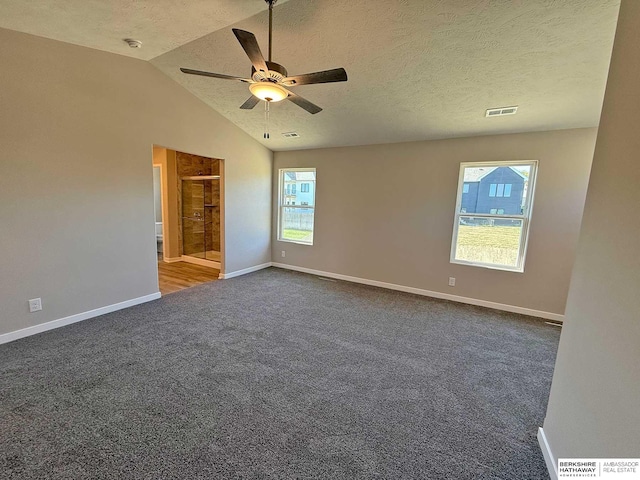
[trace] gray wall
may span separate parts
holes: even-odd
[[[544,430],[554,457],[640,457],[640,241],[640,225],[637,210],[640,205],[640,137],[638,130],[640,119],[640,1],[624,0],[621,9],[589,187],[576,263],[567,304],[566,320],[561,337]]]
[[[158,292],[154,226],[152,148],[154,144],[209,157],[225,159],[226,191],[226,272],[231,272],[270,261],[272,153],[146,62],[6,30],[0,29],[0,167],[0,246],[3,256],[0,279],[0,334]],[[42,297],[44,311],[29,315],[27,299]]]
[[[317,167],[315,242],[313,247],[277,241],[274,227],[272,258],[277,262],[329,272],[558,314],[563,314],[567,295],[596,135],[596,128],[561,131],[455,139],[448,140],[302,151],[276,152],[274,158],[274,206],[277,206],[278,169],[290,167]],[[525,160],[538,159],[540,163],[525,273],[508,272],[453,264],[449,262],[460,162],[502,160]],[[458,286],[452,288],[447,285],[449,276],[456,277]],[[281,257],[281,250],[286,250],[286,258]],[[274,226],[278,208],[274,208]]]

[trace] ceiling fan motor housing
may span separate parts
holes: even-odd
[[[257,71],[252,65],[252,72],[251,77],[254,81],[258,82],[262,82],[267,81],[274,83],[279,83],[283,80],[288,76],[287,70],[281,65],[274,62],[269,61],[265,61],[269,70],[267,72]]]

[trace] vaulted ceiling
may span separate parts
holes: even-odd
[[[366,0],[279,0],[274,10],[273,60],[294,74],[344,67],[349,75],[347,83],[296,86],[292,90],[325,109],[313,116],[286,100],[272,105],[270,119],[271,140],[263,140],[264,112],[261,104],[251,111],[238,108],[250,96],[246,83],[181,74],[179,66],[249,78],[251,65],[230,28],[239,28],[254,32],[266,57],[268,41],[268,7],[263,0],[29,0],[3,0],[0,4],[0,27],[11,29],[147,60],[270,149],[281,150],[381,143],[594,126],[598,124],[620,0],[395,0],[386,2]],[[518,115],[485,119],[486,108],[519,105]],[[122,41],[125,37],[143,41],[142,49],[131,49]],[[280,133],[296,131],[300,138],[283,138]]]

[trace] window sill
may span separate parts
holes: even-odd
[[[519,268],[517,267],[512,267],[497,265],[485,264],[481,263],[471,262],[464,261],[451,259],[450,262],[451,264],[455,264],[467,266],[483,268],[492,270],[496,270],[514,273],[524,273],[524,267]]]
[[[286,239],[282,239],[278,238],[277,241],[279,242],[288,243],[292,243],[300,245],[313,246],[313,243],[299,241]]]

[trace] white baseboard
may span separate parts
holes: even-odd
[[[558,480],[557,464],[548,443],[542,427],[539,427],[537,437],[551,480]]]
[[[368,285],[430,297],[479,306],[552,320],[563,322],[564,315],[493,302],[466,297],[400,285],[327,272],[301,267],[273,262],[272,266],[330,278]]]
[[[183,261],[184,262],[198,265],[218,269],[222,268],[220,262],[209,260],[196,258],[196,257],[187,256],[183,255],[179,261]]]
[[[50,330],[116,311],[161,298],[160,291],[156,293],[118,303],[55,320],[0,335],[0,344],[6,343]]]
[[[183,261],[181,257],[177,257],[171,258],[167,257],[163,257],[163,261],[167,263],[175,263]]]
[[[263,264],[237,271],[224,274],[221,273],[219,276],[220,279],[229,279],[250,273],[267,268],[272,266],[272,262],[268,262]]]

